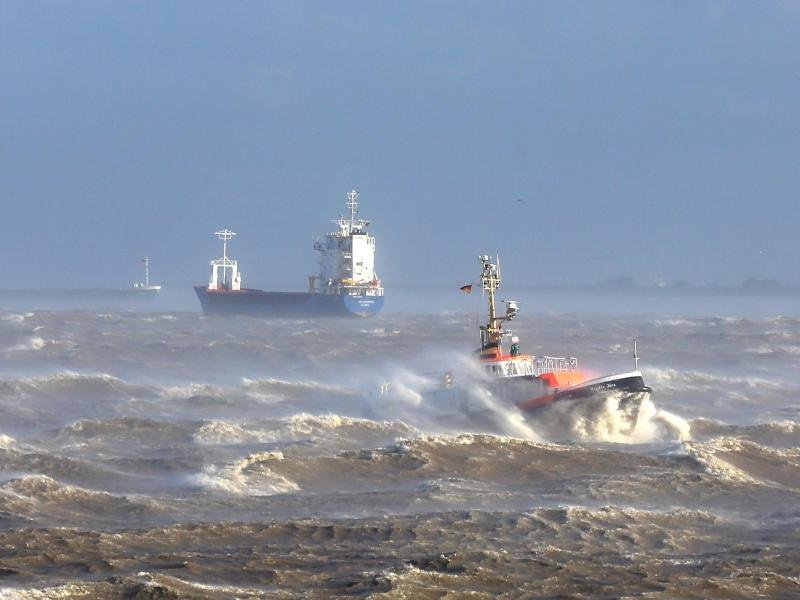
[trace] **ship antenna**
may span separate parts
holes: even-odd
[[[347,200],[346,204],[350,212],[350,230],[352,233],[355,223],[355,216],[358,211],[358,203],[359,193],[354,189],[347,193]]]
[[[140,261],[144,263],[145,267],[145,287],[149,287],[149,267],[150,257],[146,256]]]
[[[639,356],[638,353],[637,339],[635,337],[634,339],[634,349],[633,356],[635,364],[635,370],[638,371]]]

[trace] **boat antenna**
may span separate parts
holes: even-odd
[[[140,261],[144,263],[145,267],[145,287],[149,287],[149,264],[150,260],[151,260],[149,256],[146,256]]]
[[[639,356],[638,353],[637,339],[635,337],[633,341],[634,343],[633,356],[635,364],[635,370],[638,371]]]
[[[347,200],[346,204],[350,212],[350,231],[352,231],[355,225],[355,216],[358,211],[358,203],[359,193],[354,189],[347,193]]]

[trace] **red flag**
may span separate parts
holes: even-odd
[[[466,284],[468,285],[461,286],[460,289],[463,292],[467,293],[471,293],[472,289],[472,284]]]

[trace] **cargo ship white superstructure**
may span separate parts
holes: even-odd
[[[309,277],[309,292],[338,296],[343,295],[370,298],[383,297],[384,291],[375,270],[375,238],[366,231],[370,221],[357,218],[359,193],[352,189],[347,195],[347,206],[350,212],[349,219],[342,216],[332,222],[338,226],[340,230],[326,234],[324,240],[315,241],[314,247],[320,254],[320,275]]]

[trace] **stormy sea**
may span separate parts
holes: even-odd
[[[653,391],[632,431],[622,428],[612,400],[593,413],[561,409],[557,419],[526,417],[484,395],[482,418],[452,414],[424,391],[446,370],[480,394],[481,378],[469,375],[478,311],[391,311],[368,320],[267,319],[206,317],[195,311],[5,310],[0,317],[0,598],[739,598],[800,596],[800,315],[715,314],[713,310],[671,312],[663,305],[657,312],[532,311],[513,322],[525,352],[578,357],[582,368],[600,374],[633,370],[631,344],[637,337],[643,375]]]

